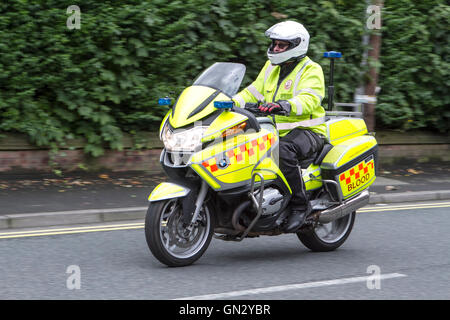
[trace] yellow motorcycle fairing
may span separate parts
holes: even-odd
[[[347,199],[363,191],[373,184],[376,178],[376,173],[378,148],[376,139],[372,136],[368,134],[367,128],[363,119],[347,118],[340,118],[325,122],[327,126],[328,139],[334,146],[326,155],[320,165],[321,173],[323,178],[333,180],[337,182],[337,188],[333,187],[331,192],[338,198]]]
[[[289,185],[281,171],[276,163],[272,157],[266,157],[261,160],[256,167],[255,166],[254,172],[258,172],[263,175],[263,177],[265,181],[278,179],[277,178],[279,177],[283,182],[289,191],[291,195],[292,191]],[[260,180],[259,176],[256,176],[255,180],[256,182],[260,181]]]
[[[223,112],[215,119],[204,133],[203,135],[202,142],[206,142],[221,138],[224,131],[235,126],[240,124],[249,119],[245,116],[234,112],[226,111]]]
[[[167,182],[163,182],[158,185],[151,193],[148,199],[151,202],[159,201],[162,200],[175,198],[182,197],[186,196],[190,191],[189,189],[183,186],[173,183]]]
[[[161,138],[162,132],[165,125],[167,121],[167,120],[171,114],[172,113],[172,109],[170,110],[169,110],[167,114],[164,117],[160,125],[159,134],[160,140]]]
[[[338,118],[332,120],[326,121],[327,131],[327,136],[329,141],[332,145],[336,145],[358,136],[364,135],[368,133],[366,125],[363,119],[353,118]]]
[[[323,184],[321,180],[321,171],[320,166],[315,164],[311,164],[307,169],[303,170],[302,171],[302,178],[304,182],[306,191],[314,190],[319,188],[323,186]],[[313,175],[313,177],[310,176]]]
[[[273,150],[278,147],[278,135],[276,129],[271,125],[262,127],[259,132],[251,129],[243,133],[222,139],[222,132],[249,119],[245,116],[233,111],[223,111],[213,122],[205,133],[203,141],[207,141],[214,140],[211,145],[193,155],[190,160],[189,164],[193,170],[209,184],[215,190],[226,190],[249,184],[255,170],[261,171],[265,180],[273,180],[280,177],[289,188],[285,179],[275,162],[273,158]]]
[[[209,176],[216,182],[215,186],[219,185],[223,189],[228,189],[243,185],[250,181],[253,169],[263,157],[267,156],[267,153],[278,140],[275,133],[262,130],[256,133],[238,135],[226,140],[222,143],[215,144],[194,155],[191,159],[192,163],[198,165],[192,167],[201,177],[205,173]]]
[[[228,96],[218,90],[208,87],[199,85],[195,85],[186,88],[180,95],[172,110],[173,110],[169,117],[169,123],[174,128],[180,128],[195,122],[199,121],[217,110],[214,106],[214,101],[218,101],[231,100]]]

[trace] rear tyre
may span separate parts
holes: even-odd
[[[190,265],[201,257],[209,245],[213,234],[215,220],[213,212],[208,206],[204,204],[192,231],[187,230],[182,221],[182,211],[181,204],[179,199],[169,199],[150,203],[146,216],[145,223],[145,235],[148,246],[153,255],[162,263],[170,267],[177,267]]]
[[[299,239],[306,247],[315,252],[326,252],[335,250],[343,244],[351,233],[354,223],[356,212],[352,212],[346,216],[326,224],[319,223],[314,229],[298,232],[297,235]]]

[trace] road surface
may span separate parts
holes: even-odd
[[[450,299],[450,201],[434,201],[380,206],[371,205],[358,211],[353,231],[344,245],[334,252],[314,253],[305,248],[294,234],[272,237],[266,236],[248,239],[238,243],[213,239],[206,253],[193,265],[181,268],[168,268],[157,261],[151,254],[145,241],[143,223],[137,222],[104,225],[74,226],[0,232],[0,299],[178,299],[233,299],[244,300],[329,299]]]

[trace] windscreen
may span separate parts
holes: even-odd
[[[192,85],[200,85],[210,87],[214,89],[218,89],[227,95],[231,97],[237,93],[245,74],[246,68],[243,64],[235,63],[230,63],[218,62],[215,63],[198,76]]]

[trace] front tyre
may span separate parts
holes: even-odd
[[[306,231],[298,232],[297,235],[300,240],[306,247],[315,252],[323,252],[332,251],[338,248],[345,242],[352,230],[354,223],[356,212],[353,212],[341,218],[326,224],[319,223],[315,228]]]
[[[166,265],[172,267],[177,267],[190,265],[201,257],[209,245],[214,231],[214,215],[206,203],[203,205],[193,229],[189,232],[182,222],[182,211],[181,204],[179,199],[169,199],[150,203],[146,216],[145,223],[145,235],[148,246],[153,255],[161,262]]]

